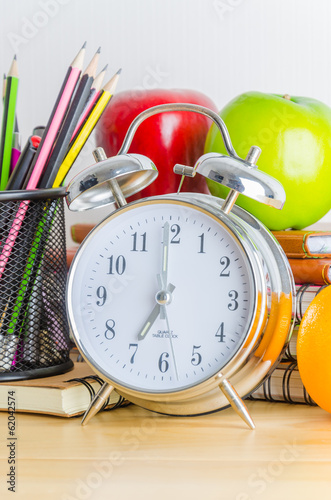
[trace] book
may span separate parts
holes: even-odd
[[[293,274],[294,279],[296,284],[309,284],[307,283],[318,285],[331,284],[331,259],[300,259],[288,258],[289,263]]]
[[[304,259],[309,258],[331,258],[331,231],[315,231],[293,230],[283,230],[281,231],[272,231],[273,234],[279,242],[288,258]]]
[[[303,384],[295,361],[288,361],[284,362],[281,362],[273,372],[249,397],[249,399],[256,400],[261,400],[273,402],[281,402],[295,404],[307,404],[313,406],[317,406],[307,392]]]
[[[292,334],[284,354],[283,360],[287,360],[296,361],[297,357],[297,348],[296,350],[297,343],[298,333],[300,325],[302,318],[308,307],[315,297],[326,285],[305,284],[301,285],[297,284],[296,287],[296,315],[294,319],[293,318],[294,324]]]
[[[330,285],[323,285],[311,284],[296,284],[296,317],[295,321],[299,324],[302,319],[303,315],[314,298],[324,287]]]
[[[32,379],[12,382],[4,382],[0,383],[0,411],[8,411],[8,398],[11,396],[15,402],[15,412],[29,412],[54,415],[64,417],[71,417],[83,414],[89,406],[91,399],[99,389],[103,383],[102,379],[94,374],[89,366],[86,362],[75,362],[73,370],[60,375],[36,379]],[[113,391],[107,404],[107,408],[112,409],[121,405],[124,403],[124,398]]]
[[[73,241],[80,244],[85,238],[89,232],[93,229],[95,225],[91,224],[88,224],[78,223],[71,226],[71,236]]]
[[[283,357],[283,361],[296,361],[297,359],[297,344],[298,332],[300,324],[298,322],[293,328],[292,332],[291,337],[287,346]]]

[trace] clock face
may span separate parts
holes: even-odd
[[[70,325],[78,347],[95,368],[117,386],[148,393],[164,393],[178,391],[194,386],[210,378],[222,369],[242,346],[255,316],[256,289],[252,268],[246,253],[240,242],[219,219],[205,210],[184,201],[159,199],[146,201],[124,207],[109,217],[94,230],[80,248],[69,273],[67,303]]]

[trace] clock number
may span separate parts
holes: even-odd
[[[142,252],[146,252],[146,232],[141,235],[140,234],[142,241],[141,248],[142,249],[138,250],[138,236],[136,231],[135,233],[131,235],[133,239],[133,248],[130,250],[135,252],[139,251]]]
[[[108,258],[109,262],[109,269],[108,274],[112,275],[116,273],[121,276],[125,271],[126,267],[126,261],[123,255],[119,255],[114,262],[114,257],[112,254],[112,256]]]
[[[97,306],[102,306],[105,304],[107,297],[107,292],[105,287],[103,286],[99,286],[97,289],[96,294],[99,300],[96,301]]]
[[[115,321],[112,319],[108,319],[106,322],[105,327],[106,325],[106,330],[104,333],[105,338],[108,340],[112,340],[115,336],[115,331],[114,329],[115,325]]]
[[[231,299],[231,301],[228,305],[228,309],[231,311],[234,311],[238,308],[238,304],[239,305],[237,300],[238,296],[238,292],[234,290],[231,290],[228,294],[228,295]]]
[[[220,263],[223,267],[224,266],[222,270],[221,271],[220,276],[223,277],[229,277],[230,275],[230,270],[226,272],[226,271],[230,264],[230,260],[229,257],[225,256],[223,256],[222,258],[221,256]]]
[[[138,349],[138,344],[131,344],[133,343],[129,344],[129,351],[132,348],[134,348],[134,351],[130,359],[130,363],[132,364],[134,363],[134,359],[137,351]]]
[[[165,352],[163,352],[160,357],[159,359],[158,366],[161,373],[165,373],[168,369],[169,367],[169,363],[166,358],[169,358],[169,353]]]
[[[198,253],[207,253],[204,250],[204,238],[205,234],[203,232],[202,234],[197,237],[200,238],[200,249]]]
[[[216,332],[215,337],[217,337],[219,338],[218,342],[225,342],[224,340],[225,336],[224,331],[224,322],[222,322]]]
[[[178,244],[180,243],[180,239],[178,236],[181,230],[179,225],[177,224],[173,224],[170,229],[173,234],[174,232],[174,235],[171,240],[170,243],[174,244]]]
[[[201,348],[201,344],[200,346],[195,346],[194,344],[192,352],[191,364],[195,366],[197,366],[201,363],[202,357],[200,353],[196,350]]]

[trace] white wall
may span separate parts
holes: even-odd
[[[109,62],[109,78],[120,66],[124,70],[117,90],[123,90],[153,84],[158,87],[193,88],[210,96],[220,108],[236,95],[248,90],[309,96],[320,100],[331,106],[331,2],[326,0],[12,0],[1,0],[0,31],[1,36],[0,51],[1,71],[6,73],[15,52],[18,56],[20,79],[18,107],[19,124],[24,144],[34,126],[46,123],[68,66],[84,41],[88,42],[86,62],[99,46],[103,47],[100,66]],[[67,227],[73,222],[91,220],[95,222],[103,218],[107,210],[99,210],[77,214],[67,212]],[[73,174],[92,162],[90,143],[73,169]],[[331,225],[331,212],[321,220]]]

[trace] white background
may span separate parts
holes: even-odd
[[[117,90],[152,87],[196,89],[208,95],[220,108],[236,95],[249,90],[307,96],[318,99],[331,106],[331,2],[326,0],[11,0],[0,0],[1,8],[0,26],[1,30],[0,59],[2,73],[7,72],[15,52],[18,57],[20,80],[18,104],[18,116],[23,145],[34,127],[46,124],[68,66],[86,39],[87,43],[86,63],[90,60],[98,47],[102,48],[100,67],[109,62],[107,80],[122,66],[123,70]],[[107,210],[99,210],[75,214],[67,212],[67,227],[74,222],[91,220],[95,222],[103,218]],[[93,137],[73,169],[73,174],[93,161],[91,154]],[[328,227],[331,223],[331,212],[321,220]]]

